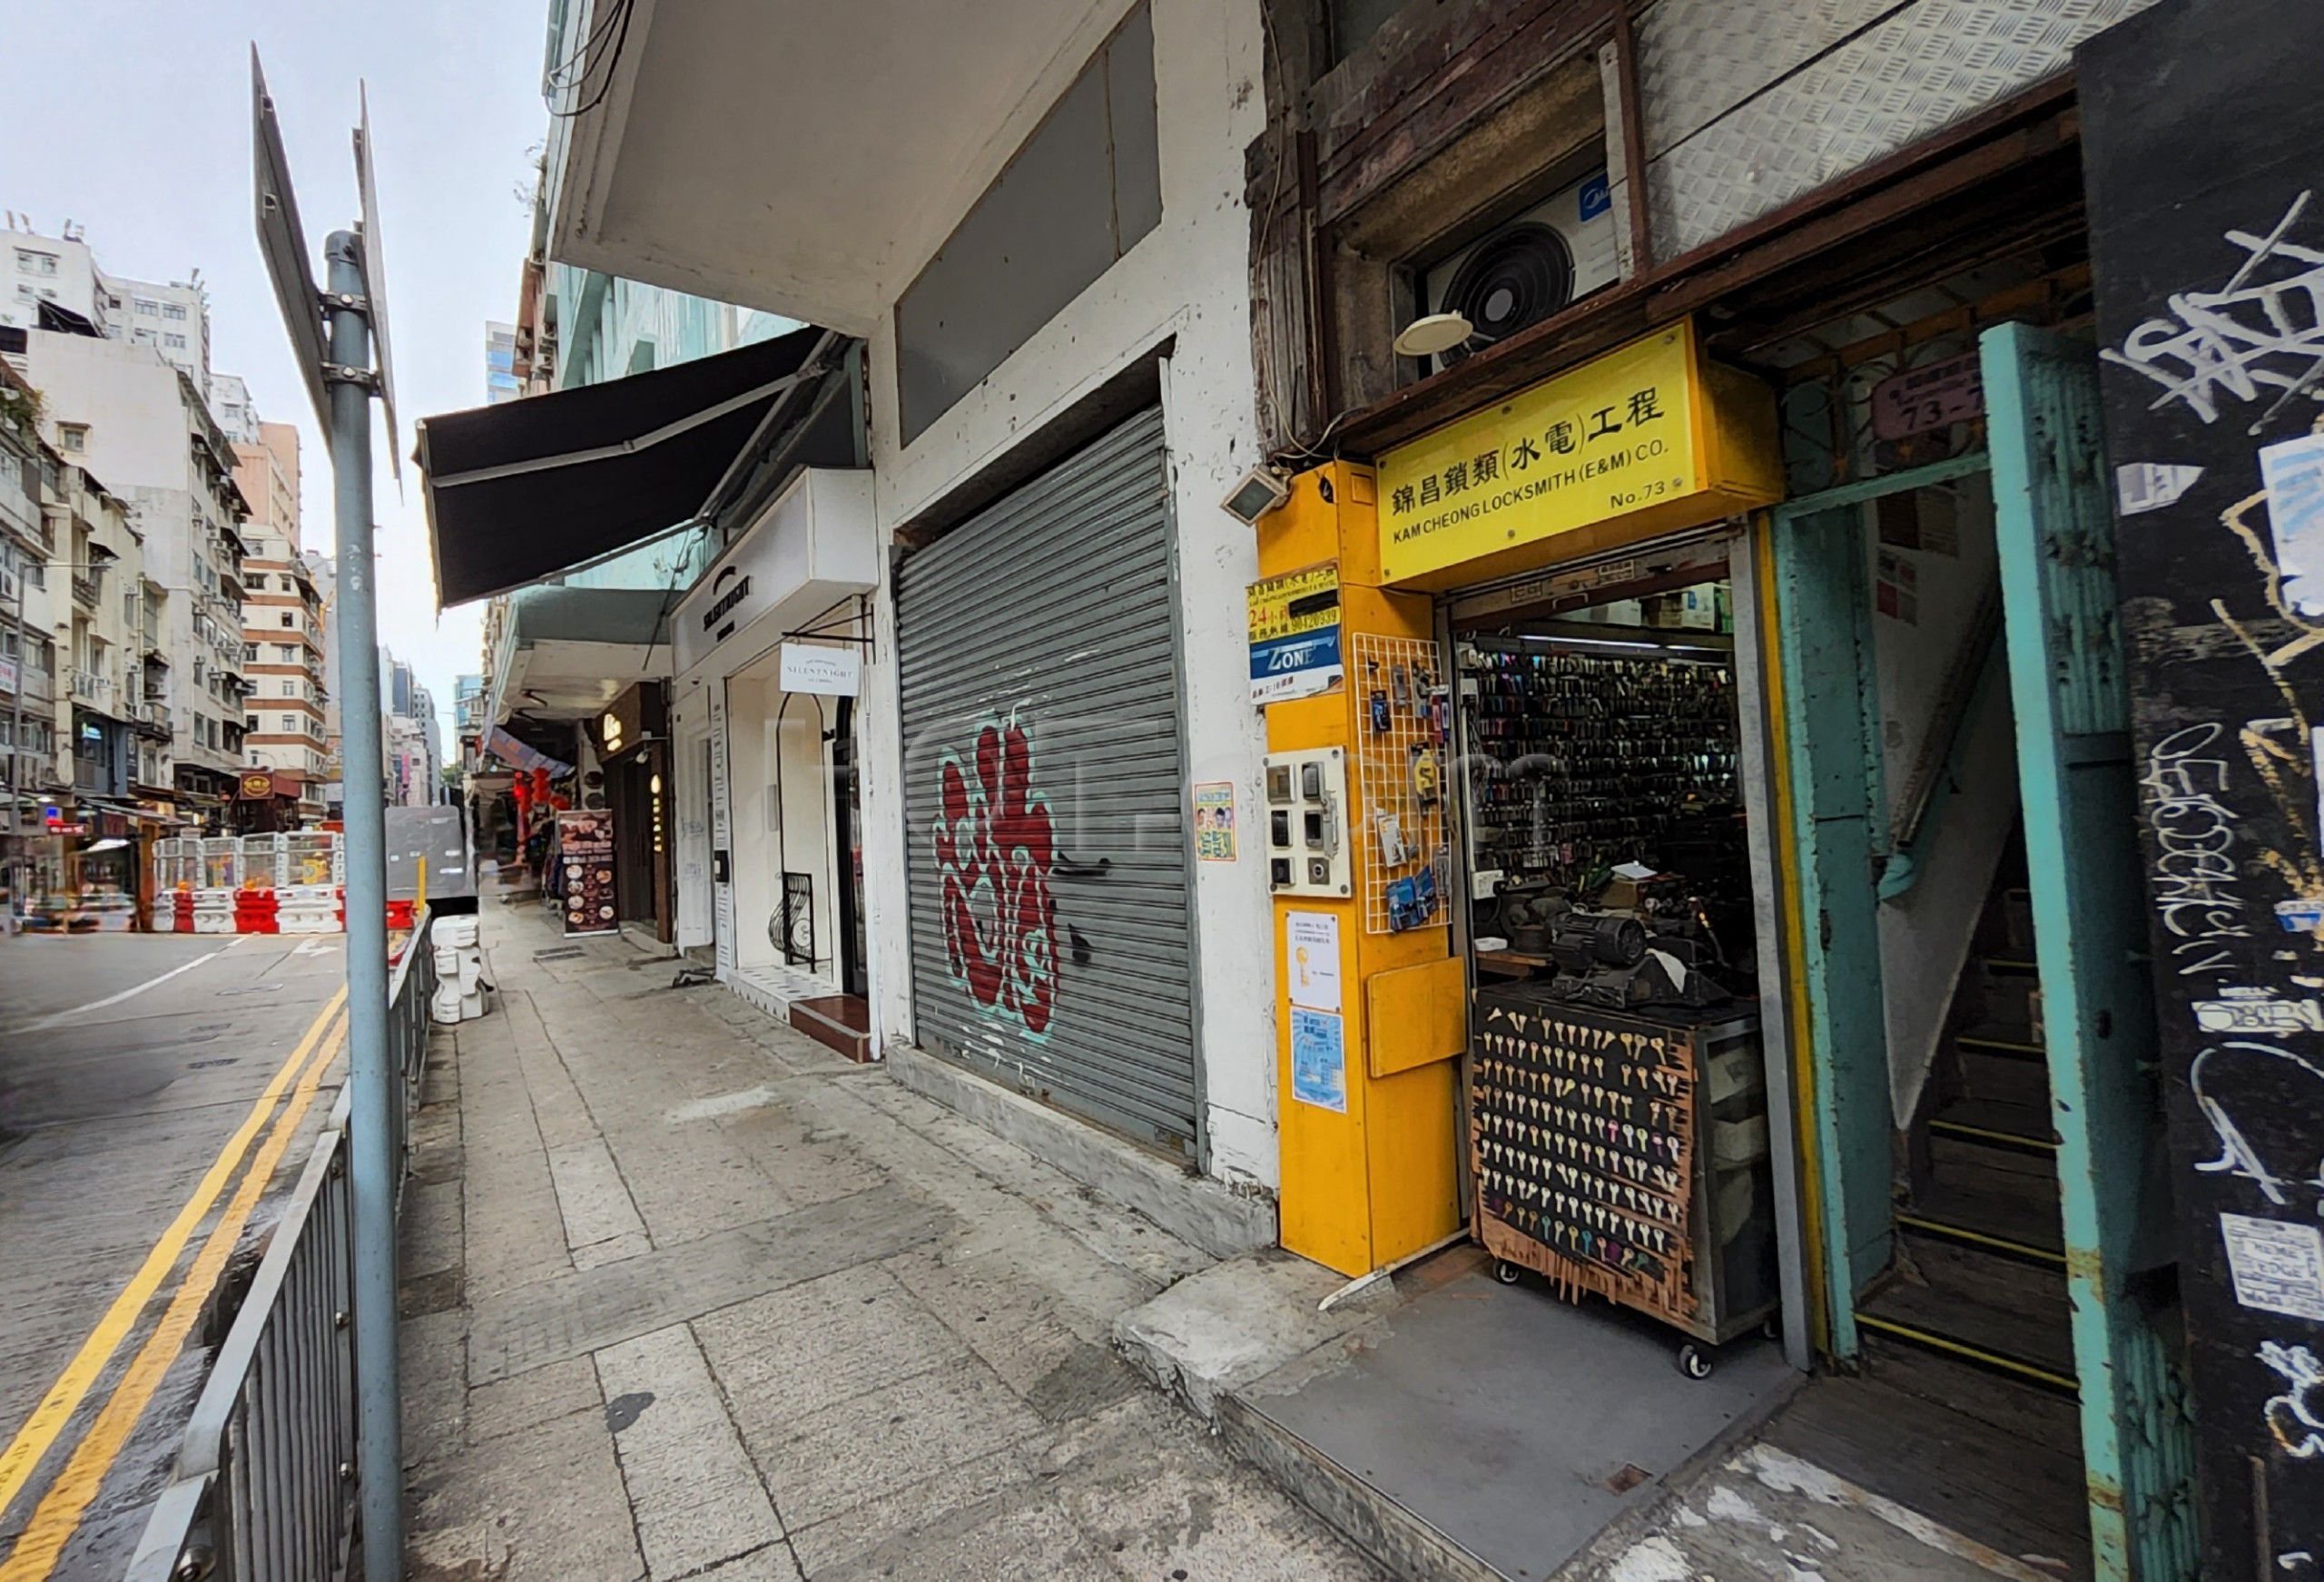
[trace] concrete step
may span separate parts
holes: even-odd
[[[834,995],[797,999],[790,1003],[789,1018],[793,1028],[858,1064],[872,1060],[869,1004],[856,996]]]

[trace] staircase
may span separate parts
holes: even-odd
[[[2076,1391],[2038,978],[2022,851],[2012,845],[1984,909],[1955,1000],[1952,1027],[1907,1144],[1896,1213],[1896,1263],[1859,1301],[1857,1322],[1876,1366],[1881,1348],[1909,1347],[1941,1354],[2036,1389],[2070,1396]]]

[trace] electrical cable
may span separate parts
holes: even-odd
[[[625,48],[631,17],[635,7],[635,0],[621,0],[619,30],[615,35],[606,58],[605,75],[596,91],[587,103],[573,109],[561,111],[552,108],[550,114],[556,119],[573,119],[589,113],[604,102],[617,74],[618,64]],[[576,82],[575,86],[586,84],[594,68],[592,64]]]
[[[564,80],[565,74],[582,62],[610,33],[631,0],[617,0],[565,60],[545,69],[543,76],[543,91],[545,98],[554,89],[572,86],[571,83]]]

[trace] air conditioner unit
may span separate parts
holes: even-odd
[[[1466,342],[1433,356],[1430,371],[1439,371],[1615,282],[1620,278],[1616,230],[1606,173],[1600,171],[1558,192],[1424,270],[1418,316],[1459,312],[1473,327]]]
[[[0,566],[0,601],[14,602],[20,596],[20,584],[19,575],[15,571]]]

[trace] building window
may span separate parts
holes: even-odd
[[[259,718],[255,715],[245,715],[245,731],[250,732],[256,732],[259,727]]]
[[[253,663],[259,660],[260,653],[260,645],[256,644],[245,643],[244,647],[243,658],[245,663]]]
[[[21,271],[54,278],[58,271],[58,258],[55,254],[31,249],[18,248],[15,252],[17,266]]]
[[[286,628],[295,628],[296,623],[295,613],[285,611],[280,616],[281,624]]]
[[[182,334],[172,333],[164,335],[162,343],[165,348],[175,349],[185,349],[188,339]]]
[[[182,322],[187,317],[187,310],[182,304],[170,303],[163,306],[162,314],[165,319]]]
[[[67,453],[79,454],[86,451],[89,428],[85,424],[60,423],[58,427],[59,448]]]
[[[134,303],[135,312],[141,316],[158,317],[160,310],[160,304],[153,299],[136,298]]]
[[[297,734],[300,730],[300,721],[296,715],[285,714],[281,717],[281,730],[287,734]]]
[[[281,696],[288,698],[296,698],[299,694],[298,683],[295,678],[282,678],[279,684],[279,692]]]

